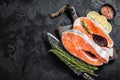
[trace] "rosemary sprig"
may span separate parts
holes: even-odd
[[[88,33],[92,34],[86,23],[83,21],[81,21],[82,26],[85,28]]]
[[[48,51],[54,54],[62,61],[67,65],[75,69],[76,71],[83,72],[93,75],[95,75],[94,72],[96,70],[97,70],[99,69],[95,66],[90,65],[74,57],[67,52],[62,49],[61,47],[56,44],[52,45],[55,47],[51,49]]]

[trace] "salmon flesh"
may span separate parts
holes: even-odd
[[[108,63],[109,59],[109,57],[113,56],[113,48],[112,48],[114,43],[113,42],[109,35],[108,34],[103,27],[94,21],[88,18],[84,17],[79,17],[81,18],[76,19],[73,25],[73,29],[69,30],[66,31],[62,33],[62,37],[61,40],[64,46],[67,50],[69,53],[82,60],[89,64],[97,66],[100,66],[104,64],[104,63]],[[90,33],[87,31],[86,30],[81,23],[81,21],[84,21],[86,24],[91,33]],[[104,46],[99,45],[99,44],[100,43],[104,43],[103,44]],[[98,40],[93,38],[95,38],[99,38],[98,41],[97,41]],[[100,41],[99,40],[100,38],[102,40]],[[97,42],[98,42],[99,42],[98,44]],[[105,44],[106,43],[108,44]]]
[[[104,28],[98,23],[89,18],[85,17],[81,17],[77,19],[76,19],[73,25],[73,29],[78,30],[84,33],[90,38],[96,41],[97,39],[99,43],[100,41],[102,44],[102,41],[105,41],[103,43],[108,44],[103,47],[109,47],[109,48],[113,47],[113,43],[114,45],[113,41],[108,34]],[[81,26],[81,21],[84,21],[86,24],[88,28],[91,32],[93,34],[89,34],[85,29],[83,26],[82,24]]]

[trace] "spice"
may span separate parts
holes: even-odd
[[[101,9],[100,13],[104,16],[109,20],[114,18],[115,14],[115,10],[114,9],[111,5],[107,4],[106,4],[102,6]]]

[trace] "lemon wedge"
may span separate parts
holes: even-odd
[[[105,27],[104,27],[109,34],[112,30],[112,25],[108,22],[107,22]]]
[[[102,25],[102,27],[108,32],[106,33],[110,33],[112,30],[112,25],[108,22],[106,17],[104,16],[99,14],[98,12],[94,11],[90,11],[87,15],[86,17],[90,18],[97,22],[101,25]]]
[[[107,22],[108,22],[105,16],[101,15],[97,16],[96,15],[95,21],[96,21],[101,24],[103,24]]]
[[[90,11],[87,15],[87,17],[93,19],[94,20],[98,15],[99,17],[99,13],[95,11]]]

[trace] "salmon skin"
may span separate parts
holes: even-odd
[[[103,40],[104,42],[103,43],[105,43],[107,45],[101,47],[105,47],[112,48],[114,43],[113,41],[108,34],[104,28],[98,23],[89,18],[85,17],[80,17],[76,19],[73,25],[73,29],[78,30],[82,32],[88,36],[88,37],[92,39],[96,42],[96,40],[100,40],[97,42],[102,41],[100,42],[101,44],[102,42]],[[81,26],[81,21],[84,21],[86,24],[88,28],[92,34],[88,33],[83,26],[82,24]],[[100,38],[101,37],[103,38]]]
[[[97,66],[101,66],[103,63],[107,63],[109,60],[109,54],[106,53],[101,47],[96,44],[95,43],[92,39],[90,39],[87,35],[80,31],[72,29],[73,30],[69,30],[62,33],[62,40],[61,40],[64,46],[67,50],[68,51],[73,55],[78,58],[84,61],[89,64]]]

